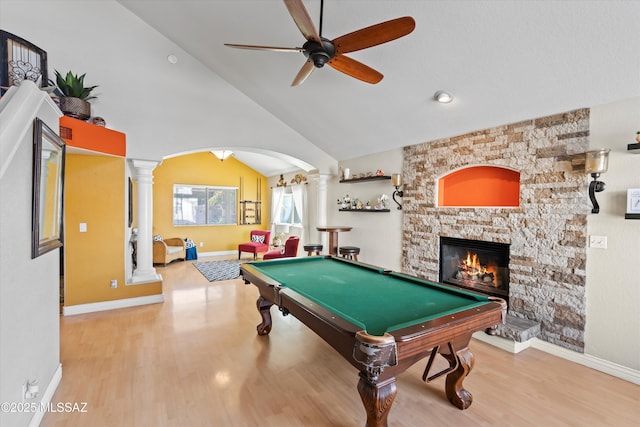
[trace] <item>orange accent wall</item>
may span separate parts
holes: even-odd
[[[70,146],[100,153],[108,154],[122,157],[126,156],[126,135],[120,132],[95,125],[63,115],[60,119],[60,137]]]
[[[438,180],[438,206],[510,207],[518,207],[520,199],[520,173],[506,168],[491,166],[472,166],[447,174]]]

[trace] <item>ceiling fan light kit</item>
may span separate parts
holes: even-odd
[[[321,0],[320,15],[320,31],[318,32],[305,7],[301,0],[283,0],[296,25],[306,40],[302,48],[295,48],[234,44],[224,44],[229,47],[244,49],[277,51],[284,52],[303,52],[307,60],[292,82],[292,87],[302,84],[315,68],[321,68],[327,63],[334,69],[366,83],[375,84],[382,80],[383,75],[377,71],[343,54],[364,49],[388,42],[407,35],[415,29],[415,20],[411,17],[402,17],[370,26],[339,37],[332,40],[322,37],[322,25],[324,0]]]

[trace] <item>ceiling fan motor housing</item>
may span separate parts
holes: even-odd
[[[335,49],[334,44],[329,40],[321,37],[322,44],[309,40],[303,45],[304,55],[312,61],[315,67],[321,68],[330,60],[335,56]]]

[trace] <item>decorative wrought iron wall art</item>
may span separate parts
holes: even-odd
[[[46,86],[48,82],[47,59],[47,53],[32,43],[8,32],[0,30],[0,95],[4,94],[9,87],[14,85],[18,85],[24,80],[29,80],[36,82],[40,79],[40,87]]]

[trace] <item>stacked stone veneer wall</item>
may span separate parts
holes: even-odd
[[[581,353],[584,347],[585,309],[586,217],[590,207],[587,193],[589,177],[584,173],[584,158],[576,155],[588,149],[589,109],[581,109],[566,113],[493,128],[464,135],[405,147],[403,173],[404,188],[403,209],[403,272],[436,281],[439,273],[439,236],[446,236],[510,244],[510,283],[509,312],[514,316],[541,322],[541,339]],[[516,208],[483,207],[475,208],[437,207],[437,180],[455,169],[474,165],[493,165],[511,168],[520,172],[520,206]]]

